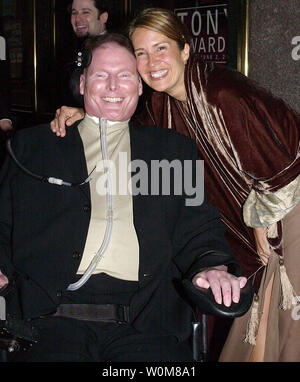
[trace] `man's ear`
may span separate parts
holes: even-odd
[[[108,14],[107,12],[103,12],[100,16],[99,19],[101,24],[104,25],[105,25],[108,19]]]
[[[79,86],[80,94],[83,95],[84,95],[85,81],[85,76],[86,75],[82,74],[80,76],[80,88]]]

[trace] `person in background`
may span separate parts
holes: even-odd
[[[4,132],[6,132],[12,130],[13,127],[11,119],[6,118],[2,118],[1,120],[0,118],[0,129]]]
[[[93,36],[97,36],[107,32],[106,25],[108,18],[108,13],[107,0],[73,0],[70,11],[71,15],[71,22],[73,30],[76,36],[81,39]]]
[[[10,108],[11,99],[10,82],[9,83],[10,75],[10,68],[8,60],[0,60],[0,82],[1,86],[0,93],[0,131],[5,132],[10,131],[13,127],[15,121],[13,119],[11,115]],[[8,59],[8,51],[6,56]]]
[[[13,123],[11,119],[10,118],[10,114],[7,107],[6,103],[3,98],[1,94],[0,97],[0,168],[4,160],[6,153],[5,145],[6,143],[6,133],[13,130]]]
[[[135,50],[139,72],[145,83],[154,90],[146,102],[143,115],[138,118],[139,122],[175,130],[194,139],[197,143],[199,156],[205,162],[205,186],[209,201],[218,208],[227,227],[226,239],[241,263],[244,275],[252,279],[256,293],[251,311],[244,316],[235,320],[219,360],[224,361],[299,361],[300,347],[300,320],[294,320],[291,313],[300,291],[300,265],[297,257],[300,249],[299,229],[300,221],[300,143],[300,115],[285,103],[237,71],[202,62],[190,53],[190,37],[181,21],[169,10],[157,8],[143,10],[131,23],[128,31]],[[79,115],[59,114],[57,119],[51,122],[52,131],[65,136],[65,125],[71,124]]]
[[[13,123],[11,119],[9,118],[10,114],[6,107],[3,98],[2,100],[0,95],[0,129],[4,132],[6,132],[12,130],[13,126]]]
[[[107,0],[73,0],[68,7],[68,13],[70,18],[68,20],[71,24],[74,34],[76,37],[74,51],[71,55],[71,62],[69,57],[61,57],[62,62],[58,61],[57,64],[59,68],[61,78],[59,79],[60,88],[59,92],[61,96],[60,102],[67,105],[79,106],[73,96],[71,90],[78,81],[78,78],[74,77],[73,73],[77,66],[81,66],[82,54],[82,47],[85,41],[89,37],[98,36],[107,32],[107,23],[109,15],[108,2]],[[64,70],[60,70],[62,66]]]

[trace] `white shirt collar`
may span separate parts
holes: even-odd
[[[100,118],[99,118],[95,116],[91,116],[86,113],[86,116],[91,119],[96,123],[99,125],[100,121]],[[113,126],[114,124],[121,123],[120,121],[111,121],[107,120],[107,126],[110,127],[108,126]],[[124,124],[129,122],[129,120],[125,121],[122,121],[123,124],[124,122]]]

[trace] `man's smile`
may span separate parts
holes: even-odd
[[[81,31],[88,30],[88,26],[86,25],[76,25],[76,31],[83,32]]]
[[[102,97],[102,100],[106,102],[113,103],[122,102],[124,98],[122,97]]]

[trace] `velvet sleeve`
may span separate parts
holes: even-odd
[[[289,107],[285,102],[271,94],[240,74],[233,72],[228,75],[231,79],[230,85],[226,76],[222,87],[214,96],[221,122],[231,142],[232,150],[237,166],[248,178],[251,185],[251,190],[243,206],[243,216],[245,224],[254,228],[269,226],[282,219],[300,200],[300,169],[299,146],[300,115]]]
[[[215,76],[212,87],[218,82],[218,90],[212,92],[212,100],[218,113],[220,126],[231,141],[232,152],[239,170],[245,173],[252,181],[253,189],[262,193],[273,192],[285,186],[295,179],[300,172],[299,144],[300,132],[300,115],[294,111],[280,99],[275,97],[238,72],[222,72]]]

